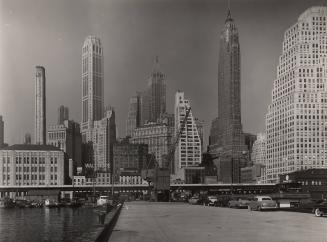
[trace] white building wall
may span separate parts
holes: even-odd
[[[177,173],[181,168],[185,167],[194,166],[198,166],[201,162],[201,141],[199,133],[197,129],[196,123],[191,111],[190,111],[184,128],[175,151],[175,168],[174,172]],[[177,137],[179,131],[185,118],[187,111],[191,106],[189,100],[184,99],[184,93],[178,91],[175,95],[175,137]]]
[[[327,7],[311,7],[301,14],[297,23],[290,27],[284,34],[283,48],[277,69],[277,77],[273,84],[272,97],[272,102],[269,106],[266,118],[267,152],[266,178],[268,182],[279,182],[279,175],[303,169],[326,167],[326,117],[327,98],[326,85],[327,69],[326,65],[327,55],[327,37],[326,33],[327,15]]]

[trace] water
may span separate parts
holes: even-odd
[[[14,241],[16,242],[23,241],[29,242],[46,241],[63,241],[67,242],[72,241],[79,241],[83,242],[90,241],[94,241],[98,232],[102,230],[103,226],[99,225],[97,216],[94,212],[92,208],[84,207],[78,209],[66,208],[54,209],[42,208],[29,208],[21,209],[17,208],[11,209],[0,209],[0,242]]]

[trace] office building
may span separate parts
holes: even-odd
[[[159,119],[159,122],[153,123],[151,122],[146,124],[141,127],[135,129],[131,138],[130,137],[130,142],[134,144],[144,144],[148,145],[148,154],[154,154],[156,161],[160,167],[169,167],[169,163],[173,161],[167,161],[167,156],[172,143],[172,139],[174,135],[174,127],[169,124],[169,118],[165,118],[163,119]]]
[[[139,93],[138,94],[130,98],[129,108],[128,112],[128,116],[126,122],[126,136],[127,136],[131,137],[133,133],[136,128],[140,127],[141,123],[141,97]]]
[[[69,159],[72,159],[73,163],[73,174],[76,174],[76,168],[81,165],[81,155],[82,141],[79,123],[69,120],[63,120],[63,124],[50,126],[48,132],[48,144],[57,147],[63,151],[67,154]]]
[[[37,145],[33,144],[29,145],[21,144],[17,144],[0,149],[0,160],[2,164],[0,167],[0,186],[35,186],[62,185],[67,184],[68,172],[68,164],[63,151],[56,147],[48,145]]]
[[[121,141],[123,142],[118,142],[113,145],[113,150],[114,170],[114,174],[118,177],[122,171],[135,171],[140,173],[142,169],[152,168],[153,167],[149,167],[148,162],[149,157],[148,154],[148,146],[144,144],[132,144],[127,142],[129,141]]]
[[[148,122],[155,122],[159,119],[161,114],[166,112],[166,85],[165,81],[166,77],[160,70],[158,57],[156,57],[154,67],[152,72],[148,81],[148,85],[145,91],[141,95],[141,124],[144,124]]]
[[[173,173],[177,174],[179,170],[185,167],[197,166],[201,164],[202,156],[201,152],[202,150],[201,145],[201,141],[199,133],[191,109],[190,111],[191,106],[190,101],[185,99],[183,92],[178,91],[175,95],[175,120],[174,137],[178,138],[177,137],[181,131],[178,144],[175,151],[175,164]],[[188,114],[187,119],[186,116],[187,112]]]
[[[211,128],[215,133],[210,135],[213,142],[209,148],[211,154],[218,158],[215,161],[217,168],[219,182],[228,183],[240,183],[240,168],[245,165],[246,161],[243,156],[243,154],[248,152],[245,143],[244,135],[242,130],[241,115],[241,93],[240,50],[238,30],[229,10],[225,23],[225,24],[220,36],[220,48],[218,68],[218,118],[214,122],[215,127]]]
[[[254,143],[252,148],[251,159],[252,163],[255,164],[261,164],[265,165],[266,163],[266,136],[264,133],[260,133],[257,135],[257,139]]]
[[[100,120],[94,122],[94,127],[86,132],[87,136],[91,137],[92,151],[93,155],[92,160],[94,167],[95,171],[100,172],[108,172],[112,170],[113,156],[113,145],[116,141],[116,133],[115,114],[115,110],[111,107],[107,107],[105,113],[104,117]]]
[[[36,144],[46,145],[46,85],[45,68],[41,66],[36,66],[36,70],[35,93],[35,141]]]
[[[103,49],[99,38],[92,36],[88,36],[85,41],[82,50],[82,114],[81,129],[83,142],[90,141],[92,137],[86,135],[91,133],[86,131],[93,128],[94,122],[102,119],[104,112],[104,96],[103,92],[104,88],[103,65]]]
[[[69,108],[62,105],[58,108],[58,123],[56,124],[60,125],[63,124],[65,120],[69,120]]]
[[[311,7],[302,13],[299,17],[296,23],[285,31],[281,54],[277,68],[277,77],[274,81],[273,86],[271,103],[268,107],[268,111],[266,115],[267,152],[266,175],[266,179],[268,183],[278,183],[280,175],[300,170],[323,168],[327,167],[326,158],[326,132],[327,88],[326,84],[327,72],[327,47],[326,43],[327,39],[326,31],[327,7]]]

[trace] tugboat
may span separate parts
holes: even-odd
[[[59,204],[56,202],[52,200],[48,199],[46,199],[44,203],[45,207],[48,208],[55,208],[59,207]]]
[[[109,197],[107,196],[100,196],[97,200],[97,206],[103,206],[109,203]]]
[[[4,198],[0,198],[0,208],[14,208],[15,204],[11,198],[5,197]]]

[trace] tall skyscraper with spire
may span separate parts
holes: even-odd
[[[45,68],[42,66],[36,66],[36,70],[35,91],[35,142],[36,144],[40,144],[45,145],[46,143],[46,87]]]
[[[147,88],[142,94],[142,98],[141,102],[142,107],[141,116],[142,114],[141,123],[144,124],[147,122],[156,122],[160,118],[160,114],[166,113],[166,90],[165,75],[160,71],[159,64],[159,60],[158,55],[155,59],[154,67],[149,79]]]
[[[99,38],[92,36],[88,36],[85,41],[82,50],[82,114],[81,129],[83,142],[89,141],[91,138],[91,134],[87,131],[93,128],[94,122],[103,118],[104,114],[104,95],[103,90],[104,86],[103,71],[103,49]]]
[[[247,150],[242,129],[241,118],[241,106],[240,93],[241,89],[240,80],[240,49],[238,31],[231,14],[230,8],[228,12],[224,27],[220,36],[220,48],[218,70],[218,118],[215,122],[214,134],[209,135],[214,138],[215,142],[211,147],[211,153],[218,157],[217,158],[216,162],[218,174],[218,179],[220,182],[231,183],[236,183],[240,182],[240,168],[245,161],[243,155]]]
[[[327,44],[326,26],[327,20],[327,7],[323,6],[316,6],[308,9],[300,15],[296,23],[289,27],[285,32],[282,47],[282,53],[279,58],[279,62],[277,68],[277,76],[273,83],[272,100],[266,115],[267,155],[265,180],[269,183],[274,183],[279,182],[279,176],[299,170],[304,170],[312,168],[327,168],[327,162],[326,142],[327,138],[327,111]]]

